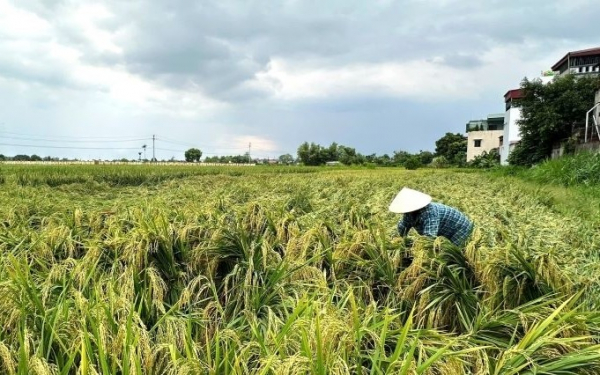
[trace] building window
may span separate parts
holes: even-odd
[[[475,139],[474,142],[474,147],[481,147],[481,143],[483,141],[480,139]]]
[[[499,146],[503,146],[503,136],[500,136],[499,139]]]

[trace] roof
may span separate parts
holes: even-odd
[[[505,115],[505,113],[498,113],[496,114],[490,114],[486,117],[489,119],[496,119],[500,118],[504,119]]]
[[[510,90],[504,95],[505,101],[506,102],[511,99],[519,99],[524,97],[524,93],[522,89],[513,89],[515,90]]]
[[[568,53],[555,64],[550,68],[554,71],[558,69],[569,57],[582,57],[587,56],[600,55],[600,47],[597,48],[587,49],[584,50],[574,51]]]

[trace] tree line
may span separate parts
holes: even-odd
[[[345,165],[370,165],[388,167],[401,166],[412,169],[430,165],[435,167],[466,166],[467,137],[458,133],[447,133],[436,142],[435,152],[421,150],[415,154],[401,150],[395,151],[391,154],[362,154],[352,147],[333,142],[327,147],[314,142],[304,142],[299,146],[295,157],[290,154],[284,154],[273,160],[256,158],[252,159],[248,153],[241,155],[209,156],[203,160],[207,163],[230,163],[281,164],[286,165],[299,164],[309,166],[321,166],[330,163],[337,163]],[[185,161],[190,162],[199,162],[203,154],[201,150],[192,147],[185,152]]]

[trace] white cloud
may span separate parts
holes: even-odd
[[[274,59],[265,70],[257,74],[254,81],[250,83],[253,87],[269,92],[277,99],[292,100],[308,98],[331,98],[358,95],[381,95],[423,101],[445,100],[450,101],[474,98],[493,89],[502,90],[518,86],[522,77],[536,78],[541,71],[549,68],[548,59],[530,59],[522,45],[508,45],[494,48],[480,55],[481,63],[468,69],[453,67],[448,58],[442,56],[410,61],[343,65],[335,67],[320,67],[314,64],[307,65],[303,62],[280,59]],[[549,50],[547,55],[552,55],[552,51],[557,49]]]
[[[577,0],[561,7],[539,0],[521,4],[498,3],[493,13],[486,4],[459,0],[443,0],[434,6],[423,0],[378,0],[371,2],[259,1],[251,4],[238,0],[206,0],[200,5],[182,0],[169,2],[102,0],[93,3],[76,0],[0,0],[0,91],[7,130],[83,136],[165,134],[174,140],[193,143],[208,153],[231,154],[243,153],[252,142],[253,154],[278,153],[283,146],[293,149],[302,141],[341,141],[358,148],[367,143],[373,149],[430,146],[439,131],[460,131],[468,118],[502,110],[502,94],[518,85],[524,76],[535,77],[570,50],[593,47],[598,11],[589,0]],[[384,131],[403,127],[401,137],[380,136]]]
[[[279,151],[277,143],[269,138],[257,136],[247,135],[237,136],[233,137],[233,141],[228,142],[229,145],[233,144],[236,149],[243,150],[247,150],[251,144],[251,150],[259,154],[263,155],[270,152]]]
[[[86,4],[74,9],[66,15],[66,19],[72,23],[72,27],[80,32],[92,44],[93,48],[100,52],[122,53],[122,48],[115,43],[113,39],[114,37],[111,33],[97,26],[98,22],[110,19],[115,16],[102,4]]]
[[[26,38],[31,39],[42,38],[47,37],[51,27],[47,21],[33,13],[19,9],[13,6],[7,0],[0,0],[0,41],[3,37],[7,38],[22,39]]]
[[[98,27],[96,23],[113,17],[110,11],[102,5],[87,5],[65,10],[55,24],[49,23],[32,12],[16,8],[4,1],[0,1],[0,77],[5,81],[11,81],[19,88],[46,86],[49,97],[57,97],[61,91],[70,89],[86,91],[101,95],[103,100],[109,102],[116,108],[126,109],[134,113],[154,113],[174,115],[184,118],[192,118],[207,112],[226,107],[224,103],[206,96],[199,90],[180,90],[159,84],[134,74],[119,66],[106,66],[90,62],[84,59],[89,49],[99,52],[121,53],[121,48],[114,43],[111,34]],[[69,44],[59,37],[59,28],[66,26],[79,31],[86,41],[85,49],[79,44]]]

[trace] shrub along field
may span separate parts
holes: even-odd
[[[553,200],[551,194],[511,180],[495,179],[482,174],[441,171],[289,169],[175,169],[139,166],[110,168],[84,167],[18,167],[2,169],[0,192],[0,372],[10,374],[381,374],[591,374],[600,372],[600,312],[600,273],[598,220],[591,216],[583,221],[578,211]],[[460,208],[478,223],[473,239],[463,250],[440,238],[430,241],[411,232],[405,239],[395,233],[399,216],[386,212],[391,199],[405,185],[430,193],[435,200]]]

